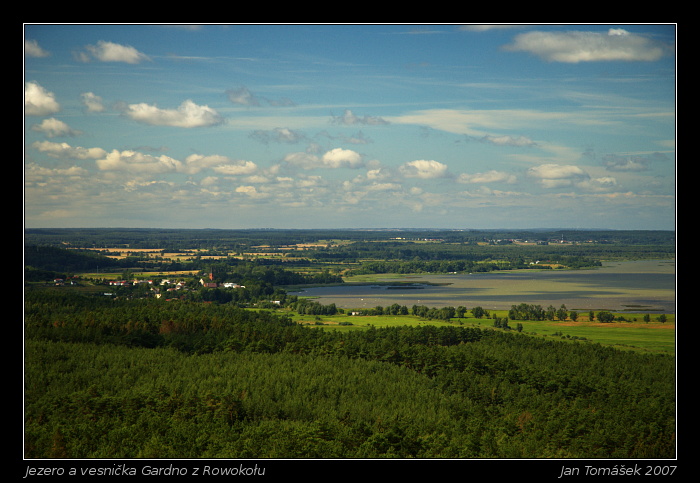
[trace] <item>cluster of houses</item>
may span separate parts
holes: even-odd
[[[218,283],[213,280],[214,278],[212,273],[210,273],[208,279],[201,278],[199,282],[204,288],[216,288],[220,287],[233,289],[246,288],[243,285],[231,282]],[[154,285],[154,280],[135,280],[131,281],[125,280],[111,280],[107,282],[110,286],[125,286]],[[172,281],[168,279],[164,279],[159,282],[160,287],[166,287],[164,291],[169,292],[177,291],[186,288],[186,281]],[[161,289],[158,287],[152,287],[151,290],[155,293],[157,298],[161,298]],[[104,294],[108,296],[113,294]]]
[[[229,282],[225,282],[220,284],[213,281],[214,277],[213,273],[211,271],[208,276],[208,280],[201,278],[199,282],[203,287],[208,288],[216,288],[220,287],[237,289],[242,288],[246,287],[237,283]]]
[[[76,280],[70,279],[67,281],[61,278],[55,278],[54,280],[54,284],[58,286],[62,286],[68,283],[71,285],[75,285],[77,284]]]
[[[244,288],[246,287],[237,283],[225,282],[220,284],[215,282],[208,282],[201,278],[200,284],[206,288],[216,288],[220,287],[237,289],[240,288]]]
[[[150,280],[135,280],[131,282],[124,280],[110,280],[107,284],[114,286],[124,286],[133,285],[135,286],[143,284],[147,284],[152,285],[154,281]]]
[[[219,287],[237,289],[246,287],[243,285],[231,282],[218,283],[210,280],[200,279],[200,284],[206,288],[217,288]],[[112,286],[127,286],[131,285],[135,286],[142,285],[153,285],[153,280],[135,280],[131,281],[123,280],[111,280],[107,283]],[[179,290],[185,287],[186,282],[182,281],[174,282],[174,283],[167,279],[165,279],[160,281],[160,286],[171,285],[175,286],[167,288],[168,291]],[[59,283],[58,279],[56,282]]]

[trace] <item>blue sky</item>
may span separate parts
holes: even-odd
[[[25,25],[24,217],[26,227],[290,228],[554,228],[675,229],[676,25],[334,25]]]

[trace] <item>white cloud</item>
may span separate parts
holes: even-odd
[[[103,62],[122,62],[130,64],[137,64],[141,62],[150,60],[148,56],[140,52],[135,48],[107,41],[98,41],[97,45],[90,45],[86,46],[86,52],[78,53],[79,60],[87,62],[93,59]]]
[[[215,172],[220,174],[236,176],[237,175],[248,175],[254,173],[257,169],[257,165],[250,161],[240,161],[227,164],[219,165],[212,168]]]
[[[520,147],[524,147],[535,146],[536,144],[534,141],[524,136],[515,136],[503,135],[499,136],[493,135],[487,135],[482,138],[483,141],[496,145],[503,146]]]
[[[617,187],[617,182],[616,178],[605,176],[607,177],[590,178],[592,179],[583,180],[577,183],[577,186],[587,191],[596,192],[607,191]]]
[[[36,40],[30,40],[26,39],[24,44],[25,48],[25,56],[30,57],[34,57],[39,58],[44,57],[48,57],[50,54],[40,46]]]
[[[319,157],[313,154],[305,152],[288,153],[283,160],[289,165],[305,169],[326,168],[336,169],[341,168],[345,168],[356,169],[362,167],[364,163],[360,154],[354,151],[341,148],[334,148]]]
[[[507,46],[505,50],[528,52],[548,61],[571,63],[598,61],[657,61],[667,52],[665,46],[647,37],[630,33],[622,29],[609,29],[608,33],[578,31],[560,32],[547,32],[535,31],[521,34],[516,36],[513,43]]]
[[[320,176],[302,176],[294,182],[294,185],[299,188],[308,189],[312,189],[323,186],[324,182],[323,178]]]
[[[128,150],[123,151],[114,150],[103,158],[95,161],[100,170],[109,171],[124,171],[143,174],[149,174],[175,172],[182,170],[182,163],[179,161],[164,155],[157,157]]]
[[[56,177],[79,177],[87,175],[87,170],[77,166],[66,168],[51,168],[43,167],[34,163],[31,163],[25,167],[25,181],[30,182],[38,182],[47,178],[52,179]]]
[[[332,168],[360,168],[363,164],[362,158],[360,154],[354,151],[340,148],[336,148],[325,153],[321,159],[324,166]]]
[[[204,169],[211,169],[219,174],[230,175],[237,175],[252,174],[257,171],[257,165],[251,161],[233,160],[225,156],[219,155],[213,155],[205,156],[198,154],[192,154],[185,159],[185,164],[182,170],[189,174],[195,174]]]
[[[209,186],[214,186],[218,183],[218,178],[213,176],[208,176],[199,181],[199,185],[204,187]]]
[[[91,92],[81,93],[81,97],[83,104],[88,112],[101,112],[105,109],[103,104],[102,97],[98,96]]]
[[[39,151],[44,153],[53,158],[66,159],[76,159],[80,160],[91,159],[98,159],[106,155],[106,151],[101,148],[92,148],[74,147],[66,143],[57,143],[48,141],[34,142],[32,146]]]
[[[185,159],[185,171],[190,174],[195,174],[202,170],[225,164],[230,163],[229,158],[219,155],[212,155],[206,156],[198,154],[192,154]]]
[[[375,169],[371,169],[367,171],[366,175],[367,179],[377,180],[381,180],[386,179],[393,175],[385,168],[377,168]]]
[[[269,195],[259,192],[256,187],[252,186],[238,186],[235,191],[238,193],[242,193],[252,198],[265,198]]]
[[[155,106],[144,103],[135,104],[131,104],[124,110],[124,114],[133,120],[147,124],[155,125],[181,127],[185,128],[202,127],[217,125],[223,123],[224,119],[217,111],[207,106],[201,106],[196,104],[191,100],[186,100],[176,109],[161,109]]]
[[[62,136],[74,136],[80,134],[80,131],[72,130],[65,122],[52,118],[45,119],[39,124],[33,125],[31,129],[41,133],[50,138]]]
[[[124,182],[123,187],[125,191],[130,192],[140,191],[143,193],[148,192],[150,188],[150,190],[161,188],[163,187],[167,189],[174,187],[171,183],[167,183],[163,181],[153,180],[149,180],[131,179]]]
[[[523,109],[469,110],[459,109],[427,109],[390,118],[393,124],[412,124],[425,126],[455,134],[462,134],[494,143],[515,142],[525,143],[529,145],[532,141],[525,137],[495,136],[490,132],[526,128],[532,128],[535,123],[539,124],[553,121],[558,122],[565,120],[571,122],[577,119],[570,114],[555,112],[549,112]]]
[[[469,174],[463,173],[459,175],[457,181],[461,183],[497,183],[504,182],[513,184],[518,179],[513,175],[508,173],[495,170],[491,170],[483,173]]]
[[[441,178],[449,176],[448,168],[445,164],[432,160],[414,160],[416,161],[407,162],[398,169],[405,176],[411,178],[419,178],[424,179],[437,178]]]
[[[584,174],[583,170],[577,166],[573,165],[544,164],[529,169],[529,173],[534,176],[541,178],[556,179],[568,178],[576,176],[580,176]]]
[[[573,185],[577,181],[585,180],[589,177],[582,169],[574,165],[544,164],[530,168],[527,173],[529,176],[537,179],[544,188],[555,188]]]
[[[271,180],[267,177],[263,175],[250,175],[252,176],[248,176],[243,180],[248,183],[253,183],[262,184],[269,183]]]
[[[44,116],[54,114],[60,111],[60,105],[56,100],[54,94],[45,90],[42,86],[35,82],[27,82],[25,85],[25,115],[36,116]]]
[[[375,182],[365,187],[369,191],[397,191],[402,189],[401,185],[397,183],[379,183]]]

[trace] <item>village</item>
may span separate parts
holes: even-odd
[[[207,278],[200,278],[199,283],[203,288],[219,288],[238,289],[245,288],[245,286],[234,282],[225,282],[219,283],[214,281],[213,273],[209,273]],[[123,280],[111,280],[106,283],[111,286],[131,286],[154,285],[154,280],[150,279],[134,279],[133,281]],[[187,288],[187,282],[183,280],[173,281],[169,279],[161,279],[158,285],[161,287],[167,287],[163,290],[170,292],[181,290]],[[156,297],[160,297],[160,290],[157,286],[151,289],[156,293]],[[57,285],[64,284],[60,278],[55,280]]]

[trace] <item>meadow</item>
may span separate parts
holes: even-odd
[[[509,321],[512,331],[517,323],[522,324],[522,334],[538,337],[548,340],[574,341],[596,343],[624,350],[674,355],[676,343],[675,314],[666,314],[666,322],[659,322],[652,314],[650,322],[644,322],[641,314],[615,313],[615,317],[624,317],[627,321],[610,323],[590,322],[587,314],[580,315],[578,321]],[[362,330],[371,327],[379,328],[405,326],[446,326],[471,327],[495,330],[503,330],[494,328],[492,319],[468,317],[453,319],[449,322],[438,320],[426,320],[413,315],[397,316],[384,315],[354,316],[344,314],[328,316],[324,315],[313,316],[290,313],[290,318],[300,324],[316,328],[344,331]],[[506,317],[509,312],[504,310],[490,311],[491,316]]]

